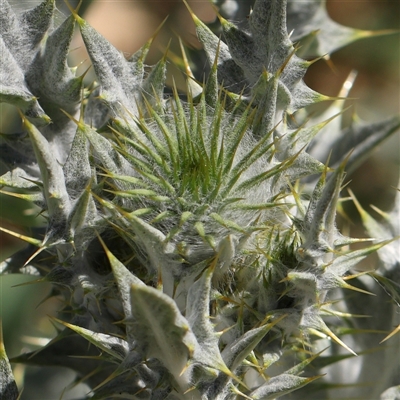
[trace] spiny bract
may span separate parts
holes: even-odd
[[[44,237],[22,237],[32,245],[1,264],[2,273],[29,272],[54,285],[52,295],[64,296],[65,306],[56,322],[65,328],[42,350],[19,356],[13,361],[49,365],[59,364],[74,369],[91,389],[88,399],[273,399],[297,390],[320,377],[319,373],[300,375],[317,356],[307,356],[313,345],[310,334],[332,339],[353,354],[353,350],[324,322],[324,315],[342,316],[326,295],[333,289],[368,290],[349,285],[349,271],[361,260],[377,249],[385,260],[385,271],[398,271],[399,259],[395,251],[383,248],[400,229],[382,226],[382,240],[354,251],[347,246],[358,241],[344,236],[336,229],[335,216],[346,168],[354,168],[375,146],[399,127],[399,117],[372,125],[352,125],[341,132],[338,100],[318,119],[302,114],[304,107],[329,98],[309,89],[302,79],[310,63],[299,57],[292,40],[312,44],[301,48],[302,54],[323,54],[365,35],[361,32],[341,27],[328,19],[323,1],[303,3],[275,0],[256,0],[245,30],[220,17],[222,40],[192,14],[199,38],[212,68],[204,86],[189,77],[185,101],[174,87],[171,95],[164,94],[167,56],[149,71],[144,63],[151,41],[127,60],[74,11],[58,28],[51,27],[55,4],[49,0],[17,16],[5,0],[0,0],[1,54],[0,100],[19,107],[27,137],[19,134],[2,136],[1,157],[10,170],[0,178],[1,185],[15,190],[41,207],[48,223]],[[79,27],[98,80],[98,85],[83,89],[83,76],[77,77],[66,62],[75,23]],[[2,399],[17,399],[18,392],[4,351],[2,357]],[[398,295],[398,286],[384,273],[373,277]],[[340,41],[333,45],[330,38],[340,31]],[[294,35],[288,36],[286,13]],[[319,357],[322,366],[330,363],[329,358]],[[371,227],[372,219],[359,207]]]

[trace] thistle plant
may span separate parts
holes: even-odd
[[[166,91],[167,53],[154,67],[146,67],[145,60],[152,40],[127,59],[71,8],[71,14],[57,29],[51,24],[56,4],[51,0],[17,15],[6,0],[0,0],[1,64],[0,100],[18,107],[26,135],[19,133],[2,136],[1,157],[8,170],[0,180],[9,195],[25,198],[39,206],[47,221],[46,231],[26,236],[1,229],[24,240],[30,245],[1,264],[1,273],[26,273],[36,275],[36,285],[52,282],[51,296],[62,297],[64,306],[52,320],[59,331],[44,347],[10,360],[35,365],[60,365],[73,369],[91,390],[84,399],[198,399],[205,400],[303,398],[306,384],[307,398],[329,398],[330,373],[323,377],[322,368],[376,347],[380,339],[368,333],[372,323],[357,325],[356,316],[369,314],[370,308],[386,310],[375,326],[389,342],[399,329],[392,331],[400,298],[399,281],[399,194],[395,208],[378,221],[365,211],[351,193],[372,240],[349,238],[335,226],[346,171],[353,171],[379,143],[396,131],[400,125],[398,116],[371,125],[355,121],[341,129],[341,101],[313,91],[302,81],[312,56],[321,56],[371,33],[339,26],[328,18],[323,0],[304,3],[273,0],[256,0],[243,29],[219,15],[219,35],[191,14],[211,70],[201,82],[188,72],[186,94],[179,93],[174,85]],[[89,86],[66,64],[75,24],[79,28],[98,80]],[[398,353],[385,349],[377,356],[390,370],[372,398],[395,398],[399,397]],[[0,391],[3,399],[17,399],[19,395],[7,357],[2,349]],[[380,268],[368,274],[357,274],[357,264],[375,251],[382,262]],[[310,115],[306,107],[323,100],[332,103],[322,115]],[[369,298],[370,293],[382,288],[390,297]],[[341,308],[336,305],[338,291],[344,300]],[[221,11],[233,11],[221,2]],[[328,349],[320,348],[329,338]]]

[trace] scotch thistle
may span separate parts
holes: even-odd
[[[325,10],[325,2],[290,3],[280,0],[256,0],[243,30],[219,15],[221,38],[191,13],[211,69],[203,84],[188,75],[186,94],[179,93],[175,86],[166,92],[167,53],[151,70],[144,65],[151,41],[127,59],[71,8],[71,15],[57,28],[52,27],[55,0],[48,0],[21,14],[15,14],[6,0],[0,0],[1,72],[0,100],[18,107],[26,134],[2,135],[1,158],[10,170],[0,178],[0,184],[12,195],[28,199],[40,207],[48,222],[44,235],[27,237],[2,229],[27,241],[30,245],[1,264],[2,273],[30,273],[53,285],[52,296],[62,297],[65,305],[54,322],[59,328],[57,336],[41,349],[17,357],[13,361],[41,365],[61,365],[72,369],[91,389],[85,398],[98,399],[276,399],[324,377],[308,367],[331,362],[320,353],[313,354],[315,337],[330,338],[352,355],[356,354],[339,334],[342,320],[352,315],[339,310],[329,296],[336,289],[370,293],[352,269],[370,253],[388,254],[400,227],[389,216],[386,225],[376,223],[356,202],[368,226],[378,224],[383,234],[355,251],[349,245],[366,240],[347,237],[336,228],[336,212],[346,171],[354,169],[375,146],[399,128],[399,116],[371,125],[354,123],[342,131],[340,127],[341,110],[338,101],[311,90],[302,80],[311,62],[297,55],[323,54],[369,34],[332,23]],[[87,88],[83,78],[66,64],[75,24],[79,28],[98,80]],[[7,357],[2,349],[0,390],[4,399],[19,398]],[[387,275],[398,273],[399,259],[394,250],[392,259],[374,278],[399,298],[399,285]],[[321,118],[308,115],[305,107],[325,99],[333,103]],[[294,37],[289,36],[286,17],[295,28]],[[330,39],[336,34],[341,39],[334,45]],[[328,322],[326,316],[338,316],[336,322]]]

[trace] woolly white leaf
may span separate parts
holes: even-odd
[[[258,400],[270,400],[275,399],[280,397],[304,386],[316,379],[320,377],[312,377],[308,378],[304,377],[299,377],[294,375],[286,374],[282,374],[278,376],[271,378],[269,381],[250,393],[249,396],[251,399]]]
[[[133,284],[131,288],[131,299],[132,313],[135,319],[134,326],[135,335],[142,351],[149,357],[154,357],[159,359],[165,365],[176,380],[180,384],[182,389],[186,389],[188,384],[187,379],[182,373],[186,365],[197,345],[196,340],[190,329],[188,321],[182,316],[174,301],[168,296],[158,290],[151,287]]]
[[[215,266],[211,266],[204,271],[202,275],[191,287],[188,293],[186,315],[189,325],[199,344],[195,349],[194,356],[194,361],[206,366],[216,369],[230,376],[233,375],[223,360],[218,346],[219,336],[215,331],[210,319],[209,310],[211,282],[213,271]]]
[[[299,52],[301,56],[308,57],[323,56],[331,53],[348,44],[356,41],[360,39],[386,33],[388,32],[376,32],[351,28],[341,25],[330,18],[326,6],[326,0],[316,0],[310,1],[305,4],[294,0],[289,0],[287,7],[287,28],[289,33],[293,31],[292,40],[296,42],[299,40],[301,45]]]
[[[386,390],[381,394],[380,399],[381,400],[400,400],[400,385],[396,386],[394,386]]]
[[[102,86],[101,98],[107,103],[114,115],[122,119],[124,115],[129,118],[125,111],[136,114],[137,110],[137,103],[139,99],[139,94],[138,90],[142,82],[144,70],[143,67],[143,57],[147,52],[147,46],[139,53],[140,57],[134,55],[128,60],[102,36],[98,33],[83,19],[75,15],[84,41],[98,79]]]
[[[16,400],[19,398],[18,394],[18,390],[7,355],[5,351],[3,340],[1,323],[0,326],[0,398],[3,400]]]

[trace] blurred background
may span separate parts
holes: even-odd
[[[352,109],[365,121],[375,121],[382,120],[400,111],[400,34],[393,34],[356,42],[334,53],[329,62],[322,59],[311,66],[305,78],[306,83],[315,90],[327,95],[336,96],[350,71],[357,70],[358,74],[350,94]],[[92,26],[128,57],[145,43],[168,17],[159,31],[146,61],[149,66],[155,64],[170,43],[169,59],[181,56],[177,39],[179,35],[190,49],[201,49],[195,35],[194,25],[182,1],[127,0],[123,1],[83,0],[80,13]],[[40,338],[51,338],[55,333],[47,315],[55,315],[61,301],[55,298],[41,303],[51,289],[44,283],[12,287],[32,280],[31,277],[5,275],[0,277],[0,317],[3,321],[4,338],[8,356],[13,357],[25,351],[32,351]],[[351,181],[350,186],[364,207],[373,204],[384,210],[390,207],[399,179],[400,153],[400,134],[397,133],[374,153],[357,171],[346,178]],[[386,0],[375,1],[369,0],[327,0],[327,7],[331,18],[343,25],[370,30],[393,29],[400,30],[400,1]],[[37,210],[28,203],[0,193],[0,225],[15,232],[29,235],[30,230],[43,224]],[[14,108],[0,103],[0,133],[13,133],[22,130]],[[84,72],[90,64],[78,33],[72,44],[70,65],[74,66],[86,59],[79,67],[78,72]],[[215,12],[208,0],[187,0],[198,17],[207,23],[215,22]],[[46,373],[54,375],[52,387],[43,388],[39,400],[55,400],[60,386],[73,380],[73,374],[66,375],[66,380],[59,382],[57,369],[49,369]],[[0,232],[0,259],[4,260],[17,249],[24,246],[22,241]],[[30,369],[22,399],[38,400],[37,393],[27,391],[37,377],[37,370]],[[35,1],[10,1],[17,10],[23,10],[34,6]],[[73,399],[85,392],[87,388],[80,386],[73,391],[67,392],[62,399]],[[69,14],[63,1],[57,2],[59,12],[56,23]],[[184,74],[170,64],[170,72],[178,82],[184,82]],[[15,366],[16,379],[21,382],[26,371],[24,366]],[[349,204],[345,212],[357,222],[359,216]],[[197,78],[202,80],[202,75],[208,67],[203,63],[195,72]],[[354,235],[364,236],[362,228],[355,224],[352,228]],[[240,6],[250,8],[252,1],[244,0]],[[196,57],[195,52],[189,52],[195,65]],[[70,1],[73,6],[77,1]]]

